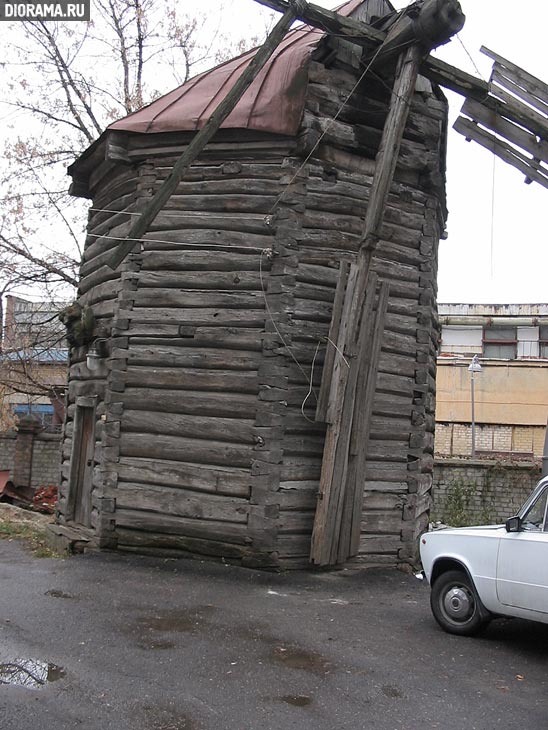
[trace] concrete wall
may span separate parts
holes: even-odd
[[[31,487],[55,485],[59,484],[61,434],[40,433],[35,436],[32,450]],[[11,475],[13,475],[17,434],[14,430],[9,432],[0,434],[0,470],[9,470]]]
[[[540,467],[537,462],[523,462],[517,463],[507,462],[447,459],[436,461],[434,469],[433,506],[431,514],[432,521],[439,521],[456,526],[469,524],[501,523],[517,512],[540,478]]]
[[[481,360],[482,372],[475,375],[475,419],[478,424],[516,425],[545,427],[548,414],[548,360],[530,361],[489,361]],[[471,393],[470,372],[468,371],[469,359],[462,362],[438,358],[437,369],[436,421],[441,422],[453,422],[466,423],[471,421]]]

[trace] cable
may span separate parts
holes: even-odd
[[[266,295],[266,291],[264,285],[262,265],[263,255],[271,255],[268,249],[264,249],[261,253],[259,264],[259,272],[261,287],[265,305],[265,309],[276,332],[280,338],[284,346],[308,382],[308,376],[307,374],[294,354],[290,346],[288,345],[274,320]]]
[[[201,249],[213,250],[220,249],[228,249],[232,250],[237,249],[246,252],[252,252],[259,253],[266,249],[253,246],[243,246],[212,243],[203,243],[177,242],[159,239],[129,238],[117,236],[110,236],[106,234],[99,234],[87,233],[88,236],[100,239],[114,240],[119,242],[130,241],[139,242],[145,244],[163,243],[178,247],[197,247]]]
[[[329,121],[310,151],[297,170],[287,184],[285,188],[276,200],[270,211],[271,215],[299,174],[308,162],[329,130],[340,115],[350,99],[369,71],[381,50],[382,46],[379,47],[354,86],[340,106],[333,118]]]

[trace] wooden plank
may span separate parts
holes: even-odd
[[[326,351],[322,373],[322,377],[318,396],[315,421],[326,422],[330,388],[332,382],[333,370],[337,352],[336,343],[338,342],[344,301],[344,297],[350,269],[350,264],[346,261],[341,261],[338,281],[332,311],[332,315],[326,347]]]
[[[230,252],[205,250],[201,251],[191,250],[189,251],[167,251],[163,252],[155,251],[146,252],[142,253],[142,270],[155,271],[166,271],[171,273],[179,271],[223,272],[259,271],[261,267],[260,262],[260,255],[255,251],[234,253]],[[263,270],[270,270],[270,263],[268,259],[263,261]],[[180,236],[180,231],[176,234]]]
[[[372,358],[378,357],[379,352],[374,349],[377,329],[381,327],[381,341],[383,320],[379,321],[379,316],[385,314],[386,306],[382,295],[386,287],[382,286],[377,305],[377,313],[373,315],[378,277],[372,271],[369,276],[366,297],[363,308],[358,341],[355,366],[355,381],[353,391],[345,404],[348,413],[347,417],[348,441],[345,457],[346,467],[345,482],[339,507],[338,530],[334,536],[331,557],[332,563],[344,563],[350,555],[350,544],[352,520],[355,498],[356,483],[361,483],[360,476],[356,469],[357,461],[355,457],[357,448],[365,450],[367,442],[358,444],[356,437],[357,419],[363,417],[359,410],[364,406],[363,397],[363,390],[367,383],[372,369],[376,372],[376,364]],[[368,418],[368,412],[363,415]]]
[[[357,276],[357,266],[351,265],[338,342],[339,351],[344,353],[346,363],[340,358],[335,362],[327,416],[329,425],[326,434],[319,491],[319,500],[314,523],[310,555],[311,561],[319,565],[327,565],[337,563],[337,550],[344,504],[344,497],[353,411],[353,403],[356,390],[359,366],[359,353],[363,353],[371,320],[370,315],[374,305],[377,276],[372,273],[368,280],[366,297],[363,301],[360,332],[357,343],[347,337],[347,329],[358,317],[350,308],[357,305],[357,301],[352,292]]]
[[[460,112],[469,117],[474,121],[504,137],[513,144],[518,146],[536,158],[548,163],[548,142],[544,140],[539,140],[537,136],[510,121],[505,119],[492,110],[473,100],[466,100]]]
[[[492,86],[490,89],[490,95],[484,100],[484,104],[490,106],[502,116],[522,125],[527,129],[541,138],[548,139],[548,120],[542,115],[537,112],[527,105],[521,102],[514,96],[500,87]]]
[[[233,310],[221,308],[160,308],[156,309],[136,307],[128,310],[120,309],[117,315],[123,319],[127,319],[134,323],[141,323],[176,324],[183,326],[205,327],[218,325],[220,327],[244,327],[249,328],[264,327],[265,321],[265,309],[251,309]]]
[[[222,272],[210,271],[205,277],[201,272],[181,271],[177,272],[163,271],[141,271],[138,275],[138,284],[140,289],[170,289],[183,288],[187,290],[262,291],[259,272]]]
[[[519,98],[538,112],[545,117],[548,115],[548,103],[537,97],[526,88],[524,88],[507,76],[506,69],[502,68],[496,63],[491,74],[491,89],[492,93],[496,93],[494,84],[500,86]]]
[[[227,118],[247,89],[273,53],[296,17],[294,6],[290,4],[283,15],[269,35],[248,66],[202,128],[196,135],[185,152],[178,160],[168,178],[156,193],[139,218],[132,226],[129,232],[127,241],[117,247],[108,263],[114,269],[120,264],[135,245],[134,239],[141,238],[174,191],[185,172],[218,130],[223,121]]]
[[[543,104],[548,101],[548,84],[496,53],[484,46],[479,49],[482,53],[490,58],[502,69],[506,75],[510,73],[512,78],[516,81],[530,93],[534,95],[537,99],[542,100]]]
[[[379,240],[388,194],[393,178],[411,98],[414,92],[421,54],[419,47],[411,46],[402,54],[394,84],[390,105],[375,166],[375,171],[367,208],[365,226],[358,254],[358,265],[351,268],[342,317],[342,323],[338,346],[342,352],[355,355],[363,349],[370,317],[364,311],[372,311],[377,276],[370,271],[371,261]],[[350,438],[354,413],[357,368],[354,361],[349,374],[334,371],[334,380],[331,390],[331,402],[328,411],[328,428],[326,437],[320,484],[320,496],[314,524],[310,560],[324,566],[344,559],[346,547],[339,547],[344,512],[344,497],[347,486]],[[349,531],[345,528],[343,532],[343,543],[349,544]],[[404,322],[399,316],[392,315],[392,320]],[[347,528],[349,519],[349,507],[347,502]],[[356,473],[353,483],[362,477]],[[373,297],[371,295],[371,284],[374,280]]]
[[[158,309],[171,308],[224,308],[228,310],[235,309],[262,309],[264,305],[264,295],[262,291],[226,291],[202,289],[195,289],[191,291],[181,288],[169,288],[160,287],[154,288],[139,289],[131,295],[134,303],[134,308],[149,308],[153,311]]]
[[[548,188],[548,171],[505,142],[499,139],[494,135],[488,133],[469,120],[463,117],[459,117],[453,125],[455,130],[467,138],[473,140],[482,146],[522,172],[526,177],[526,182],[532,180],[538,183],[544,187]]]
[[[368,267],[371,256],[370,252],[376,247],[380,229],[382,223],[390,185],[393,179],[406,121],[408,113],[409,103],[415,88],[421,54],[420,49],[416,46],[411,46],[402,56],[399,71],[395,81],[389,110],[376,160],[375,173],[368,203],[365,224],[359,256],[359,265]]]
[[[354,497],[350,514],[350,525],[349,544],[345,548],[345,558],[356,555],[359,549],[360,531],[360,518],[363,507],[363,480],[366,468],[366,457],[369,439],[379,363],[384,331],[384,327],[390,292],[390,283],[382,282],[378,301],[367,376],[360,379],[360,387],[356,395],[351,448],[351,453],[354,458],[354,482],[349,492]]]

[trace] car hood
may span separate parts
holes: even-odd
[[[505,531],[505,524],[500,524],[498,525],[494,525],[472,526],[456,528],[454,527],[447,527],[427,533],[430,536],[437,534],[441,534],[445,535],[449,534],[468,535],[476,535],[480,533],[490,533],[498,531]]]

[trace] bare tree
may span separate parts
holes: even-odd
[[[12,128],[3,151],[5,163],[0,169],[0,195],[3,213],[0,219],[0,248],[27,262],[34,274],[42,261],[44,279],[73,286],[75,278],[74,262],[80,259],[79,243],[85,218],[84,204],[67,196],[66,167],[115,119],[134,111],[198,71],[228,56],[234,55],[260,41],[259,36],[230,38],[223,31],[222,2],[218,4],[216,15],[200,12],[185,13],[174,0],[167,0],[160,6],[157,0],[92,0],[92,22],[64,23],[36,21],[6,25],[5,61],[0,70],[0,106],[4,111],[4,125]],[[265,16],[265,34],[270,16]]]
[[[0,300],[9,292],[23,296],[30,292],[49,302],[74,299],[86,214],[86,204],[67,195],[66,167],[99,136],[110,122],[134,111],[204,69],[259,43],[263,34],[263,28],[253,37],[229,37],[225,31],[220,0],[213,15],[200,10],[187,12],[173,0],[92,0],[91,22],[63,23],[36,21],[3,25],[3,61],[0,65],[0,112],[6,136],[0,168]],[[0,368],[0,386],[8,380],[11,391],[26,387],[33,394],[43,386],[27,359],[42,345],[36,341],[17,357],[4,346],[4,366],[9,353],[9,378],[5,367]],[[272,17],[264,14],[264,36]]]

